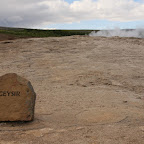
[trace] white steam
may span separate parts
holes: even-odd
[[[88,35],[91,36],[96,36],[111,37],[116,37],[114,36],[123,37],[133,37],[140,38],[144,38],[144,29],[139,29],[131,30],[127,30],[115,29],[113,30],[103,30],[96,32],[97,31],[93,31]]]

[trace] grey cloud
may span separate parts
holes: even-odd
[[[69,4],[63,0],[5,0],[0,2],[0,26],[26,27],[36,27],[45,26],[49,24],[55,23],[74,22],[82,20],[97,19],[118,20],[118,21],[137,20],[143,20],[144,16],[144,3],[137,3],[131,0],[132,1],[126,0],[118,0],[120,1],[114,0],[96,0],[98,1],[92,0],[82,0],[74,2],[71,4]]]

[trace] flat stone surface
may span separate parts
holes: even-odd
[[[112,109],[108,108],[104,109],[103,107],[103,109],[97,108],[92,108],[94,109],[90,109],[81,113],[77,115],[77,119],[82,120],[80,121],[85,121],[89,123],[95,123],[102,124],[115,123],[123,120],[127,117],[126,116],[123,112],[119,113],[119,111],[117,109],[111,108]]]
[[[14,73],[10,73],[0,77],[0,121],[30,121],[34,119],[34,110],[36,95],[30,82]]]

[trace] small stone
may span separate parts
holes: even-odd
[[[123,103],[127,103],[129,101],[123,101]]]
[[[88,87],[86,85],[82,85],[82,87]]]
[[[14,73],[10,73],[0,77],[0,121],[32,121],[34,118],[34,109],[35,105],[36,95],[30,82]]]
[[[136,99],[143,99],[141,97],[137,97]]]

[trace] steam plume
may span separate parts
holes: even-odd
[[[94,31],[89,34],[91,36],[97,36],[112,37],[116,36],[123,37],[133,37],[140,38],[144,38],[144,29],[139,29],[131,30],[127,30],[115,29],[113,30],[103,30],[96,32]]]

